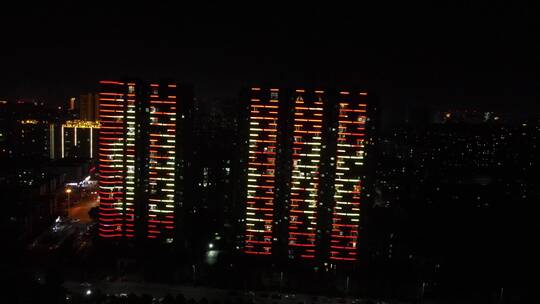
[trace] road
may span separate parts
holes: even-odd
[[[83,228],[84,226],[78,223],[65,218],[61,219],[59,218],[50,228],[46,230],[42,233],[30,244],[28,249],[32,251],[38,250],[36,251],[40,252],[43,250],[48,250],[48,252],[59,249],[69,240],[76,236],[80,231],[84,231]]]
[[[68,212],[68,217],[71,219],[75,219],[80,221],[80,223],[87,224],[93,222],[88,213],[90,209],[98,205],[97,195],[90,195],[84,198],[83,198],[77,202],[72,202]]]

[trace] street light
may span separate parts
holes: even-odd
[[[71,188],[67,188],[66,187],[65,192],[67,195],[67,214],[69,217],[69,213],[70,199],[70,195],[72,191],[72,189]]]

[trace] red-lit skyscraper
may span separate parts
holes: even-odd
[[[177,134],[178,132],[177,123],[180,118],[177,111],[179,106],[176,94],[177,84],[168,84],[164,87],[156,83],[150,84],[149,116],[150,120],[148,130],[148,143],[144,146],[149,148],[148,177],[148,238],[164,238],[170,243],[173,239],[174,233],[176,192],[175,187],[176,183],[175,174],[177,155]]]
[[[99,132],[98,142],[98,149],[99,195],[100,199],[99,210],[99,236],[104,237],[125,237],[130,238],[134,236],[134,208],[133,203],[134,181],[134,126],[135,111],[134,107],[135,101],[134,84],[129,85],[125,82],[111,81],[100,81],[101,89],[99,96],[99,100],[101,107],[99,116],[102,126]],[[132,92],[128,94],[128,86]]]
[[[181,158],[179,136],[182,125],[183,111],[190,103],[192,95],[189,89],[179,87],[174,83],[169,82],[157,83],[110,81],[100,81],[101,89],[99,95],[101,128],[99,134],[99,193],[100,197],[99,220],[99,236],[106,238],[131,238],[135,237],[161,240],[171,243],[174,238],[176,206],[180,203],[180,186],[177,182],[177,174],[181,174]]]
[[[244,253],[251,255],[273,255],[278,258],[324,261],[357,261],[360,224],[360,213],[362,197],[362,181],[365,175],[363,168],[367,93],[359,91],[351,91],[261,88],[249,88],[245,99],[249,106],[248,162],[246,168],[246,200]]]
[[[247,180],[247,186],[245,246],[245,252],[250,254],[271,255],[274,209],[276,145],[277,135],[279,90],[275,89],[263,91],[259,88],[252,88],[250,92],[249,126]]]
[[[362,187],[361,169],[364,164],[365,128],[367,117],[367,106],[366,101],[367,93],[361,92],[354,96],[349,92],[344,91],[340,93],[338,102],[339,108],[338,118],[337,145],[335,160],[334,203],[332,214],[332,221],[330,255],[330,260],[348,260],[353,261],[357,259],[358,241]]]
[[[294,121],[292,156],[292,168],[290,194],[288,237],[289,256],[292,258],[299,257],[311,259],[315,257],[315,246],[317,223],[317,213],[319,198],[319,185],[322,137],[323,125],[323,109],[324,91],[316,91],[315,94],[309,93],[302,89],[296,89],[293,95],[294,105]]]

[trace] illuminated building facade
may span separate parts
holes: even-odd
[[[337,138],[337,146],[335,160],[334,204],[332,212],[332,225],[330,241],[330,260],[345,260],[354,261],[357,257],[360,210],[362,194],[362,168],[364,164],[365,136],[367,116],[367,93],[363,92],[351,98],[350,92],[340,92],[338,103],[339,107]]]
[[[275,89],[268,91],[263,91],[259,88],[252,88],[251,92],[249,116],[249,151],[247,173],[247,184],[245,252],[249,254],[266,255],[271,255],[274,214],[276,158],[277,131],[278,119],[279,90]]]
[[[99,94],[91,93],[80,95],[80,99],[70,98],[69,110],[73,112],[78,111],[78,114],[73,113],[72,117],[78,117],[65,121],[61,119],[62,123],[55,123],[50,125],[49,128],[52,150],[51,148],[50,159],[76,158],[81,159],[93,159],[96,155],[98,139],[99,119]]]
[[[99,187],[99,236],[104,237],[125,237],[130,238],[134,236],[134,205],[133,201],[134,187],[134,145],[135,111],[134,107],[135,99],[134,92],[128,93],[128,86],[125,82],[109,81],[100,81],[101,89],[100,94],[100,116],[101,128],[99,132],[98,157]]]
[[[99,152],[100,221],[99,234],[105,238],[123,238],[158,239],[168,243],[172,242],[174,238],[176,218],[175,213],[181,199],[182,190],[178,182],[181,171],[181,152],[179,136],[184,116],[184,105],[188,105],[192,97],[190,90],[170,82],[149,83],[143,82],[101,81],[101,90],[99,94],[100,109]]]
[[[145,146],[149,147],[148,178],[149,191],[148,194],[148,238],[165,238],[168,242],[172,242],[174,234],[175,190],[175,173],[177,154],[176,156],[177,124],[177,113],[178,105],[176,93],[177,84],[169,84],[162,86],[156,83],[150,84],[149,116],[150,120],[148,130],[148,142]]]
[[[246,119],[249,126],[247,145],[246,184],[246,208],[242,220],[245,226],[243,251],[249,255],[271,255],[279,259],[318,261],[357,261],[360,224],[360,213],[362,197],[362,181],[366,178],[363,164],[367,107],[367,93],[362,91],[350,91],[264,88],[254,87],[246,91],[243,100],[250,106]]]
[[[98,121],[68,120],[60,126],[59,142],[59,158],[78,158],[91,159],[95,156],[95,152],[97,149],[97,138],[100,125]],[[56,130],[57,128],[55,124],[49,125],[52,150],[51,151],[51,158],[56,158],[54,147],[56,146],[55,142],[57,137]]]
[[[302,89],[294,91],[294,121],[292,157],[292,169],[290,194],[288,238],[289,254],[291,258],[299,257],[311,259],[315,257],[315,246],[317,223],[318,196],[322,139],[323,99],[324,101],[323,91],[316,91],[314,95]]]

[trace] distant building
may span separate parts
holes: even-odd
[[[202,100],[196,99],[194,104],[193,119],[193,127],[189,151],[185,151],[184,156],[186,163],[185,188],[183,206],[187,213],[182,224],[189,228],[188,235],[184,235],[185,240],[189,243],[190,250],[198,253],[208,251],[209,242],[219,249],[231,249],[236,245],[235,240],[236,233],[234,221],[238,207],[236,203],[238,173],[238,138],[237,133],[238,115],[237,100]]]
[[[99,121],[68,120],[59,126],[55,125],[50,125],[51,139],[51,145],[58,152],[51,151],[54,156],[50,158],[68,158],[91,159],[95,157],[97,149],[98,130],[100,127]]]
[[[177,212],[182,198],[183,162],[182,153],[185,148],[184,141],[190,133],[184,131],[184,123],[188,116],[193,98],[191,89],[180,86],[173,82],[155,82],[151,83],[139,81],[128,82],[120,81],[100,81],[101,89],[99,93],[100,113],[99,117],[100,121],[98,157],[100,207],[99,235],[104,238],[123,238],[156,239],[169,243],[173,241],[176,232]]]
[[[249,108],[247,116],[248,132],[245,144],[247,148],[245,213],[241,220],[245,226],[244,252],[249,255],[272,255],[279,259],[303,260],[323,262],[356,261],[358,257],[361,203],[364,199],[364,182],[366,174],[364,162],[365,149],[368,144],[366,130],[368,123],[368,97],[365,91],[352,91],[263,88],[253,87],[244,92],[242,99]]]
[[[99,120],[99,98],[98,94],[94,93],[84,94],[80,95],[79,104],[79,119],[85,121],[95,121]]]
[[[69,106],[68,110],[71,111],[75,111],[76,107],[76,99],[75,97],[71,97],[69,102]]]
[[[77,159],[93,159],[97,150],[97,140],[99,124],[99,105],[98,94],[91,93],[81,95],[78,100],[74,97],[70,98],[69,107],[69,111],[60,117],[49,125],[50,151],[50,159],[56,159],[70,158]]]
[[[31,101],[19,101],[15,102],[4,102],[0,103],[0,156],[6,158],[32,158],[36,159],[43,158],[48,158],[50,154],[50,137],[49,130],[50,118],[47,110],[42,103]]]
[[[381,139],[382,156],[378,163],[375,186],[377,190],[374,207],[370,210],[369,250],[372,264],[384,265],[380,270],[381,277],[390,278],[403,269],[416,269],[436,284],[441,284],[441,279],[455,281],[463,272],[476,267],[490,267],[511,256],[517,261],[523,256],[511,246],[500,249],[500,235],[519,235],[525,231],[521,223],[534,222],[532,218],[523,220],[528,205],[538,198],[539,189],[536,173],[540,166],[540,158],[537,152],[540,138],[540,125],[523,121],[518,124],[511,124],[506,113],[492,116],[485,113],[497,113],[496,109],[486,109],[482,113],[469,110],[438,112],[451,114],[448,121],[432,121],[421,130],[411,125],[399,127]],[[474,278],[458,282],[476,286],[480,280]],[[506,223],[501,226],[496,225],[502,220]],[[463,247],[455,248],[457,242]],[[488,281],[493,274],[485,276]],[[496,120],[483,119],[501,117]],[[457,218],[460,225],[454,225]],[[445,268],[446,274],[439,270]],[[461,248],[468,248],[465,253]]]

